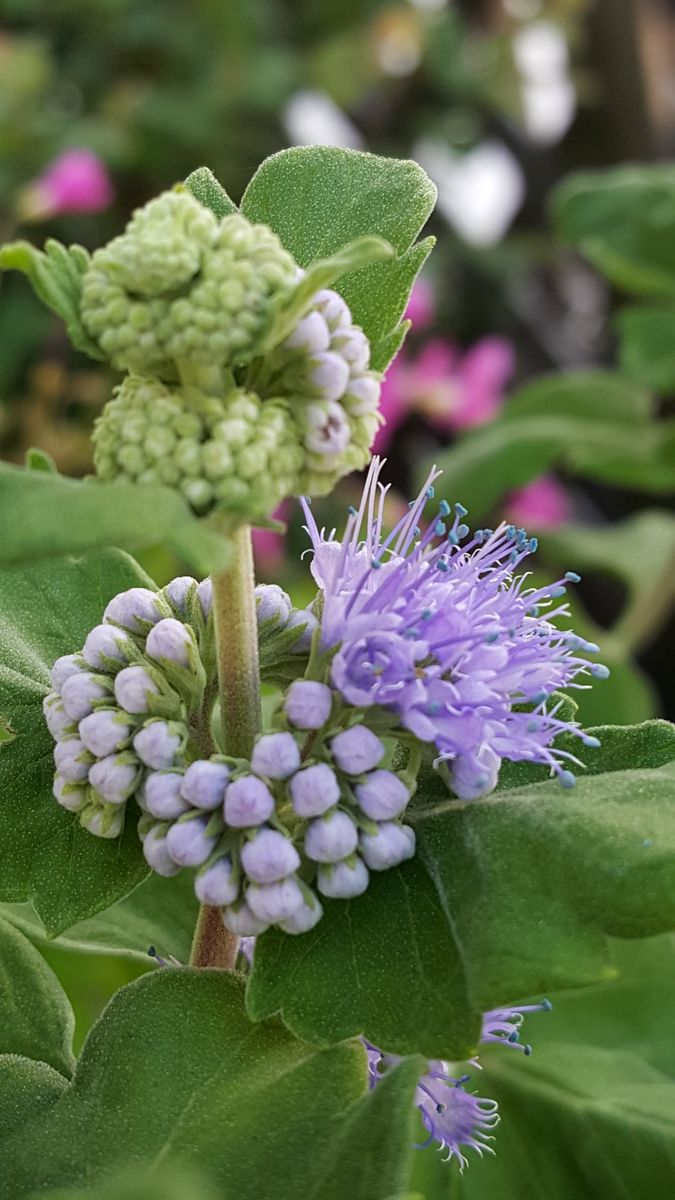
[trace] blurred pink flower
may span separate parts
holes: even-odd
[[[55,158],[39,176],[26,185],[19,197],[17,208],[20,217],[24,220],[40,220],[67,213],[97,212],[106,208],[114,201],[115,191],[105,164],[96,154],[85,148],[75,148],[66,151]]]
[[[270,579],[274,579],[283,565],[285,557],[285,534],[266,529],[255,528],[252,532],[252,537],[256,575],[260,575]],[[288,518],[293,504],[289,501],[284,501],[272,515],[272,519],[285,522]]]
[[[425,278],[419,278],[414,284],[405,313],[404,318],[411,321],[415,330],[423,328],[429,324],[435,314],[435,300],[433,287]]]
[[[568,494],[563,485],[553,475],[542,475],[523,488],[511,493],[504,506],[504,513],[508,520],[529,530],[534,529],[556,528],[566,523],[571,517],[571,506]]]

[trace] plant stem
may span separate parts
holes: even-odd
[[[223,751],[235,757],[249,758],[256,738],[261,729],[260,681],[252,547],[249,526],[241,526],[232,536],[233,558],[226,570],[213,576],[213,613],[215,633]],[[190,961],[193,966],[214,966],[232,970],[236,956],[238,939],[225,929],[218,910],[204,906],[200,911]]]

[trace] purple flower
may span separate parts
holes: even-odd
[[[525,1013],[541,1011],[550,1011],[552,1007],[551,1002],[545,999],[539,1003],[531,1005],[519,1005],[506,1008],[496,1009],[484,1013],[481,1035],[480,1039],[481,1043],[499,1043],[509,1045],[521,1051],[528,1057],[532,1051],[531,1045],[520,1042],[520,1031]]]
[[[56,693],[61,694],[62,689],[67,679],[77,673],[81,672],[85,669],[80,662],[80,657],[75,654],[68,654],[58,658],[51,669],[51,681],[53,689]]]
[[[185,615],[188,595],[193,585],[196,587],[196,581],[193,577],[185,576],[181,576],[173,579],[164,589],[164,593],[172,606],[182,614],[180,615]]]
[[[465,1090],[463,1084],[468,1081],[468,1075],[457,1079],[447,1073],[447,1063],[430,1063],[430,1071],[420,1078],[416,1094],[416,1103],[428,1134],[426,1141],[418,1145],[423,1148],[436,1142],[445,1153],[445,1162],[456,1157],[462,1170],[469,1163],[463,1150],[472,1149],[482,1156],[484,1151],[494,1153],[489,1143],[492,1141],[491,1132],[499,1122],[498,1106],[496,1101],[480,1097]]]
[[[147,722],[133,739],[134,750],[143,763],[154,770],[163,770],[176,766],[179,759],[186,730],[178,723],[158,719]]]
[[[151,658],[158,660],[166,659],[185,667],[190,665],[190,651],[195,643],[190,628],[174,618],[163,618],[149,631],[145,646],[146,652]]]
[[[269,828],[263,828],[257,832],[251,840],[244,843],[241,850],[241,863],[247,875],[252,882],[265,884],[277,882],[296,871],[300,865],[300,858],[291,841],[279,831]]]
[[[190,805],[181,795],[181,789],[183,781],[182,774],[166,771],[152,772],[146,778],[142,789],[138,797],[139,805],[155,817],[163,821],[176,819],[189,809]]]
[[[291,685],[287,693],[284,706],[289,722],[297,728],[304,730],[316,730],[321,728],[327,721],[330,715],[332,704],[332,693],[330,688],[323,683],[309,680],[296,680]]]
[[[217,907],[221,907],[234,903],[239,894],[240,877],[238,872],[234,869],[231,859],[225,856],[200,868],[195,877],[195,892],[200,903]]]
[[[286,629],[298,629],[298,636],[292,647],[293,653],[308,652],[311,647],[314,632],[319,624],[314,614],[306,609],[293,609],[286,622]]]
[[[400,864],[413,856],[415,851],[415,834],[411,828],[394,822],[385,821],[378,824],[376,833],[361,833],[359,838],[360,852],[370,870],[384,870]]]
[[[108,756],[98,760],[92,765],[89,774],[89,782],[102,799],[111,804],[122,804],[127,800],[134,790],[139,776],[139,764],[135,756],[126,754]]]
[[[224,764],[207,760],[197,760],[189,765],[183,777],[181,792],[184,799],[194,806],[206,810],[213,810],[217,808],[223,803],[226,786],[230,777],[229,768]]]
[[[311,821],[306,832],[304,846],[308,858],[317,863],[335,863],[353,853],[358,843],[358,832],[353,820],[346,812],[335,810],[326,815]]]
[[[347,774],[357,776],[376,767],[385,755],[385,748],[381,741],[372,731],[361,725],[355,725],[337,735],[332,741],[330,747],[334,758],[339,768]]]
[[[334,771],[328,764],[320,763],[305,768],[297,772],[290,781],[289,788],[294,809],[299,816],[307,818],[320,816],[336,805],[340,797],[340,787]]]
[[[388,536],[383,531],[383,506],[386,490],[379,482],[381,463],[374,458],[359,509],[351,512],[342,542],[319,531],[307,503],[304,510],[313,550],[312,574],[323,593],[321,646],[336,651],[332,664],[332,683],[349,703],[361,707],[375,704],[387,709],[403,728],[436,747],[441,760],[449,760],[451,778],[461,799],[473,799],[494,789],[501,758],[547,764],[568,787],[575,779],[565,763],[580,761],[569,752],[552,746],[561,732],[585,738],[576,723],[559,720],[556,691],[587,686],[589,677],[604,678],[608,672],[584,657],[598,648],[557,627],[556,621],[569,615],[566,603],[559,603],[568,582],[579,581],[572,572],[548,586],[532,587],[518,568],[537,546],[522,529],[503,524],[496,530],[477,530],[472,536],[464,522],[465,508],[441,501],[427,529],[419,528],[423,512],[434,493],[435,470],[410,508]]]
[[[55,798],[62,807],[71,812],[77,812],[82,809],[87,801],[87,790],[85,785],[70,782],[60,775],[56,774],[54,780],[52,791]]]
[[[90,765],[92,760],[84,743],[78,738],[72,737],[57,743],[54,750],[54,760],[57,771],[67,783],[79,783],[87,779]]]
[[[63,709],[72,721],[78,722],[93,711],[96,702],[109,694],[109,688],[108,681],[91,673],[78,671],[67,678],[63,684],[61,692]]]
[[[327,897],[341,899],[349,899],[362,894],[367,889],[369,881],[369,873],[361,858],[356,855],[326,866],[320,866],[317,873],[317,886],[319,891]]]
[[[225,927],[237,936],[244,937],[255,937],[269,928],[268,923],[256,917],[245,902],[241,902],[237,905],[223,909],[222,917]]]
[[[228,825],[237,828],[245,828],[260,825],[271,817],[274,811],[274,798],[264,782],[254,775],[244,775],[228,785],[225,793],[224,812],[225,820]]]
[[[50,733],[56,742],[75,732],[73,723],[64,708],[58,693],[49,693],[43,702],[43,712]]]
[[[256,608],[258,624],[273,621],[284,625],[291,613],[291,600],[287,593],[280,587],[274,584],[259,585],[255,588]]]
[[[79,731],[82,741],[89,751],[98,758],[104,758],[123,748],[127,745],[132,734],[133,728],[131,724],[125,720],[125,714],[116,709],[100,709],[86,717],[79,723]]]
[[[197,594],[204,619],[208,621],[212,606],[213,595],[212,582],[210,578],[206,578],[199,583],[197,587]]]
[[[91,803],[87,805],[80,811],[79,818],[81,826],[95,836],[107,839],[114,839],[121,833],[124,823],[125,810],[123,806],[117,806],[106,804]]]
[[[86,638],[82,652],[82,657],[92,668],[103,669],[110,663],[125,662],[124,646],[131,647],[130,639],[123,633],[113,626],[101,624],[93,628]]]
[[[20,199],[20,207],[24,219],[43,220],[66,213],[98,212],[110,206],[115,196],[115,191],[105,164],[94,152],[85,147],[74,147],[63,152],[51,161],[39,176],[26,185]]]
[[[181,868],[173,859],[169,851],[167,840],[167,826],[159,823],[147,833],[143,840],[143,853],[148,864],[155,872],[164,877],[171,877],[177,874]]]
[[[298,935],[309,931],[316,925],[323,915],[323,908],[315,896],[309,901],[306,897],[301,907],[288,918],[279,922],[279,927],[285,932],[292,935]]]
[[[400,816],[406,807],[410,798],[409,790],[399,777],[390,771],[379,769],[368,773],[362,783],[357,784],[354,790],[358,804],[367,817],[376,821],[388,820]]]
[[[199,866],[203,864],[213,851],[218,840],[216,836],[208,835],[206,831],[210,818],[206,815],[190,816],[183,820],[179,820],[172,825],[167,834],[167,848],[172,859],[180,866]]]
[[[288,920],[304,905],[304,897],[300,885],[292,875],[276,882],[268,884],[250,884],[246,889],[246,902],[254,915],[270,924]]]
[[[136,587],[127,590],[115,596],[108,604],[104,612],[104,621],[124,628],[133,633],[139,633],[144,632],[148,624],[155,624],[160,618],[162,614],[158,601],[158,595],[146,588]]]
[[[263,734],[258,738],[252,752],[251,761],[252,770],[257,774],[275,780],[283,780],[291,776],[300,767],[300,754],[298,746],[292,734],[287,732]]]
[[[144,667],[139,665],[135,665],[124,668],[116,675],[114,683],[115,698],[122,709],[129,713],[140,714],[149,712],[150,696],[159,694],[159,689]]]

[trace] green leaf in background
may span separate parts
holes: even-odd
[[[132,819],[127,822],[123,835],[112,843],[92,836],[80,827],[75,816],[61,808],[52,797],[53,767],[53,743],[42,714],[42,701],[49,688],[49,669],[58,656],[80,649],[89,630],[100,621],[106,603],[118,592],[135,585],[154,586],[131,558],[119,551],[103,551],[81,558],[52,559],[23,569],[7,569],[0,573],[0,717],[14,736],[0,744],[0,841],[3,861],[0,877],[0,899],[8,901],[32,901],[48,932],[54,934],[95,913],[128,893],[148,873]]]
[[[204,166],[197,169],[190,174],[185,181],[185,186],[199,202],[212,211],[215,215],[219,219],[237,212],[237,207],[209,168]]]
[[[201,1178],[197,1177],[192,1167],[189,1172],[172,1165],[164,1170],[156,1170],[150,1177],[145,1167],[141,1166],[129,1171],[125,1171],[92,1187],[59,1189],[40,1193],[44,1200],[222,1200],[223,1194]]]
[[[58,980],[39,953],[19,930],[0,918],[0,1055],[13,1054],[46,1063],[66,1077],[71,1077],[74,1065],[72,1042],[74,1025],[72,1012]]]
[[[596,1200],[603,1198],[671,1200],[675,1175],[675,1057],[672,1030],[672,1000],[675,989],[675,938],[667,935],[640,943],[616,944],[615,953],[622,977],[611,984],[553,997],[553,1011],[527,1028],[535,1050],[529,1059],[494,1045],[481,1054],[480,1092],[498,1099],[502,1119],[494,1140],[495,1158],[473,1159],[462,1177],[440,1164],[436,1155],[420,1154],[413,1161],[413,1182],[429,1200],[485,1200]]]
[[[574,245],[617,287],[640,295],[675,297],[675,168],[670,165],[649,166],[631,165],[611,169],[574,174],[555,189],[552,202],[554,220],[563,237]]]
[[[308,267],[315,259],[329,257],[350,241],[364,235],[382,237],[394,247],[397,258],[367,267],[339,283],[339,290],[349,304],[356,322],[363,328],[371,342],[373,368],[384,371],[396,348],[398,329],[415,277],[432,248],[432,238],[413,246],[414,241],[432,211],[436,194],[434,186],[417,163],[332,147],[298,147],[282,151],[263,162],[246,189],[240,209],[249,220],[269,224],[302,267]]]
[[[82,276],[89,266],[90,256],[83,247],[75,245],[68,248],[53,239],[48,239],[43,253],[24,240],[0,247],[0,270],[17,269],[27,276],[35,292],[45,305],[62,318],[73,346],[93,359],[100,360],[104,357],[96,343],[89,336],[80,318],[80,301]]]
[[[198,1175],[214,1182],[225,1200],[283,1200],[300,1194],[308,1200],[337,1200],[347,1194],[358,1200],[382,1200],[407,1186],[415,1115],[412,1096],[421,1063],[410,1059],[372,1093],[367,1093],[365,1052],[359,1044],[342,1045],[323,1051],[297,1041],[276,1023],[252,1028],[245,1016],[241,981],[221,971],[166,970],[153,972],[118,992],[89,1036],[70,1087],[56,1095],[36,1115],[5,1137],[5,1114],[17,1105],[25,1112],[36,1081],[31,1075],[19,1081],[7,1060],[0,1060],[0,1133],[3,1163],[12,1164],[0,1181],[1,1200],[18,1200],[49,1187],[90,1186],[133,1163],[144,1163],[148,1173],[195,1165]],[[5,1067],[12,1092],[2,1086]],[[44,1091],[49,1077],[37,1081]]]
[[[675,305],[644,305],[624,307],[615,318],[620,340],[619,359],[621,367],[629,376],[661,393],[675,392]]]
[[[475,1051],[482,1011],[535,993],[596,982],[614,974],[606,943],[609,936],[640,937],[675,928],[675,809],[672,802],[675,767],[675,727],[657,721],[643,727],[599,730],[604,743],[598,751],[583,750],[589,771],[570,792],[554,781],[535,782],[467,804],[451,799],[439,777],[429,769],[422,778],[410,819],[418,836],[417,857],[401,868],[372,876],[368,892],[354,901],[329,903],[317,928],[294,942],[271,930],[259,939],[248,994],[248,1009],[255,1020],[279,1013],[297,1035],[325,1042],[360,1032],[383,1049],[401,1053],[418,1052],[432,1058],[465,1059]],[[628,763],[640,764],[629,770],[614,769]]]
[[[0,465],[0,510],[3,514],[3,530],[0,542],[0,564],[16,564],[72,553],[81,553],[99,546],[114,545],[132,549],[164,543],[199,574],[207,574],[224,566],[229,559],[229,547],[224,537],[196,519],[180,494],[171,488],[77,480],[41,471],[27,470],[4,463]]]

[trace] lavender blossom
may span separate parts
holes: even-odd
[[[274,584],[256,586],[255,591],[257,622],[261,624],[273,621],[281,625],[285,624],[290,615],[292,606],[290,597],[282,588]]]
[[[212,583],[211,579],[207,577],[198,584],[197,589],[197,593],[204,621],[208,620],[212,607],[213,598],[212,589]]]
[[[188,596],[191,588],[197,582],[193,577],[187,576],[181,576],[173,579],[164,589],[164,593],[172,606],[175,609],[182,615],[186,615],[186,608]]]
[[[154,770],[168,769],[179,764],[186,732],[179,722],[169,722],[158,719],[147,722],[135,736],[133,740],[134,749],[143,763]]]
[[[110,694],[109,682],[104,678],[88,672],[76,672],[69,676],[63,684],[61,694],[63,708],[72,721],[78,722],[94,711],[95,703]]]
[[[499,1122],[498,1106],[496,1101],[480,1097],[465,1090],[463,1086],[468,1080],[468,1076],[455,1078],[449,1074],[447,1064],[440,1062],[430,1064],[430,1071],[420,1078],[416,1094],[416,1103],[429,1137],[418,1147],[423,1148],[436,1142],[441,1150],[445,1151],[445,1161],[457,1158],[461,1171],[469,1162],[463,1150],[474,1149],[481,1157],[484,1152],[493,1153],[491,1132]]]
[[[149,830],[143,840],[143,854],[150,867],[158,874],[164,877],[171,877],[177,874],[181,868],[174,860],[169,851],[167,840],[168,825],[159,824]]]
[[[528,1057],[532,1052],[532,1048],[529,1044],[520,1042],[520,1031],[525,1013],[550,1011],[552,1007],[551,1002],[546,999],[536,1004],[530,1005],[520,1005],[491,1010],[484,1014],[481,1035],[480,1039],[481,1043],[499,1043],[511,1046],[521,1051]]]
[[[296,871],[300,865],[300,856],[290,840],[279,831],[266,827],[259,830],[251,840],[244,843],[241,850],[241,863],[249,879],[256,883],[268,884],[277,882]]]
[[[293,647],[293,653],[309,652],[314,632],[318,625],[317,619],[312,612],[307,609],[293,609],[286,623],[286,630],[298,629],[298,635]]]
[[[167,832],[167,849],[174,862],[181,866],[200,866],[207,860],[212,853],[217,843],[217,837],[207,834],[207,828],[210,818],[206,815],[190,816],[175,822]]]
[[[118,629],[110,625],[101,624],[93,628],[88,634],[83,647],[82,656],[88,665],[99,670],[105,669],[110,663],[121,663],[126,661],[125,651],[134,647],[131,640]]]
[[[340,798],[340,787],[334,771],[328,764],[320,763],[305,768],[297,772],[290,781],[289,788],[294,811],[303,818],[320,816],[336,805]]]
[[[318,730],[326,723],[330,715],[332,704],[332,690],[323,683],[309,680],[296,680],[291,685],[287,693],[284,704],[286,714],[290,723],[297,728],[303,730]]]
[[[183,774],[167,771],[149,773],[138,796],[138,802],[140,806],[157,819],[165,821],[174,820],[190,809],[190,803],[182,797],[181,790],[183,779]]]
[[[104,611],[103,618],[105,622],[120,626],[132,633],[144,633],[148,626],[156,623],[162,615],[162,609],[157,594],[145,588],[135,587],[120,593],[111,600]]]
[[[56,693],[61,694],[63,686],[68,678],[77,673],[85,669],[81,664],[79,656],[75,654],[62,655],[57,659],[51,669],[50,676],[53,689]]]
[[[399,865],[413,856],[415,851],[415,834],[411,828],[394,822],[385,821],[378,824],[376,833],[362,832],[359,837],[360,853],[371,870],[384,870]]]
[[[68,782],[62,775],[56,774],[54,780],[52,791],[57,802],[65,809],[72,812],[79,812],[87,802],[87,789],[85,784]]]
[[[378,769],[368,773],[363,781],[355,786],[354,791],[358,804],[367,817],[375,821],[389,820],[400,816],[405,809],[410,798],[409,790],[400,778],[392,772],[387,770]]]
[[[140,770],[140,765],[134,755],[127,753],[111,755],[96,761],[89,770],[89,782],[103,800],[112,804],[123,804],[134,791],[138,781]]]
[[[308,889],[305,889],[305,898],[302,906],[294,912],[292,916],[279,922],[279,927],[288,934],[297,935],[310,931],[319,921],[323,914],[323,909],[317,897],[313,895],[308,899]]]
[[[378,737],[370,730],[362,725],[355,725],[337,735],[331,742],[331,750],[335,761],[340,769],[347,774],[357,776],[376,767],[385,755],[385,747]]]
[[[223,910],[222,917],[225,927],[237,936],[246,937],[256,937],[269,927],[268,923],[255,916],[244,901],[235,906],[228,907]]]
[[[197,760],[189,765],[183,777],[181,791],[183,798],[195,807],[209,811],[218,808],[224,801],[225,789],[228,783],[230,776],[229,768],[224,764],[208,760]]]
[[[289,778],[300,767],[300,754],[298,746],[292,734],[285,732],[263,734],[257,740],[252,752],[251,761],[252,770],[257,774],[275,780],[281,780]]]
[[[127,714],[121,712],[117,709],[108,708],[98,710],[83,719],[79,725],[79,732],[82,741],[89,751],[98,758],[103,758],[125,748],[131,737],[134,727],[125,719]]]
[[[305,852],[310,860],[320,863],[336,863],[352,854],[356,849],[358,842],[358,832],[353,820],[346,812],[335,810],[322,817],[311,821],[306,831],[304,844]]]
[[[339,899],[349,899],[360,895],[367,890],[369,879],[369,873],[361,858],[354,854],[348,858],[329,865],[319,867],[317,874],[317,886],[319,891],[327,897]]]
[[[87,779],[90,766],[92,759],[83,741],[76,737],[71,737],[56,744],[54,751],[54,760],[57,771],[67,783],[79,783]]]
[[[122,669],[116,676],[114,682],[115,699],[121,708],[132,714],[139,714],[148,713],[150,706],[150,697],[159,694],[159,688],[146,669],[140,665],[134,665]]]
[[[166,659],[181,666],[186,667],[190,666],[190,652],[195,653],[194,636],[188,626],[174,618],[162,618],[149,632],[146,641],[145,649],[148,656],[159,661]]]
[[[240,885],[240,877],[229,856],[225,856],[215,861],[202,866],[195,876],[195,893],[200,903],[217,907],[222,907],[234,903],[239,895]]]
[[[54,692],[47,695],[43,701],[43,711],[49,731],[56,742],[75,733],[74,723],[65,711],[59,694]]]
[[[92,804],[87,805],[80,812],[79,817],[80,823],[88,832],[97,837],[108,839],[113,839],[119,836],[123,828],[125,812],[124,807],[106,804]]]
[[[304,896],[301,887],[292,875],[276,882],[267,884],[250,884],[246,889],[246,902],[255,916],[269,924],[274,924],[290,919],[304,904]]]
[[[274,798],[264,782],[253,775],[244,775],[228,785],[225,794],[224,810],[225,820],[228,825],[237,828],[247,828],[262,824],[272,816],[275,807]]]

